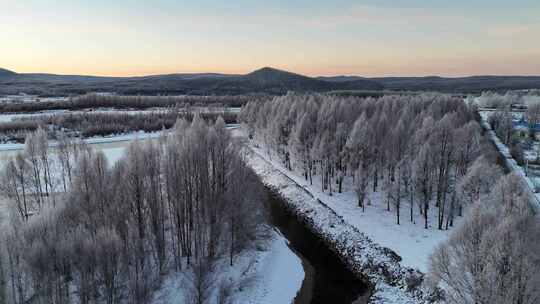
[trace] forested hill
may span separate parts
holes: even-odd
[[[45,74],[33,73],[17,73],[0,68],[0,95],[17,94],[22,93],[42,95],[57,95],[76,94],[99,91],[114,92],[122,94],[178,94],[201,95],[235,95],[260,93],[281,95],[289,91],[306,92],[353,91],[380,91],[384,90],[409,91],[434,91],[460,93],[474,93],[486,90],[500,90],[540,88],[540,77],[528,76],[477,76],[457,78],[446,78],[434,76],[426,77],[394,77],[368,78],[356,76],[310,77],[269,67],[266,67],[244,75],[211,73],[174,74],[132,77],[111,77]]]
[[[337,82],[339,83],[346,82],[367,80],[375,82],[382,86],[385,90],[394,90],[399,91],[403,90],[410,91],[433,91],[455,93],[476,93],[488,90],[497,91],[528,89],[533,89],[540,88],[540,76],[480,76],[458,77],[442,77],[436,76],[414,77],[386,77],[368,78],[356,76],[334,76],[330,77],[318,77],[318,79],[330,82]]]
[[[479,92],[487,90],[504,91],[508,90],[531,89],[540,88],[540,76],[477,76],[450,78],[431,76],[426,77],[396,77],[372,78],[372,80],[382,84],[387,90],[410,90],[414,91],[425,90],[445,92]]]

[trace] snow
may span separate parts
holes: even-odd
[[[233,303],[251,303],[256,304],[291,303],[300,289],[304,278],[304,270],[300,258],[294,254],[292,250],[288,247],[288,241],[281,235],[276,232],[268,251],[264,253],[259,253],[261,256],[253,273],[255,280],[252,286],[244,289],[233,297]]]
[[[382,246],[390,248],[403,258],[401,263],[406,266],[416,268],[423,272],[428,272],[429,258],[435,247],[448,238],[452,230],[439,230],[435,227],[436,223],[436,217],[435,213],[436,209],[432,208],[430,216],[430,222],[434,223],[426,230],[423,225],[423,221],[419,216],[415,216],[415,222],[411,223],[409,217],[408,204],[404,203],[402,207],[400,225],[396,224],[395,210],[387,211],[383,205],[383,200],[380,193],[371,193],[370,198],[373,205],[367,206],[364,213],[356,204],[357,200],[356,195],[350,191],[340,194],[335,194],[331,197],[318,191],[314,191],[313,187],[309,187],[313,194],[331,208],[347,222],[364,233],[370,238]],[[418,210],[415,205],[414,212],[418,214]]]
[[[226,258],[218,262],[216,270],[216,285],[223,284],[231,284],[232,288],[231,303],[248,304],[259,304],[292,303],[298,291],[301,287],[304,277],[304,270],[300,259],[288,246],[287,240],[278,231],[273,231],[272,236],[263,251],[255,249],[245,251],[234,260],[234,266],[230,267]],[[156,292],[152,304],[179,303],[187,302],[190,283],[188,278],[183,274],[173,273],[163,283],[161,289]],[[216,293],[220,286],[215,286],[212,291]]]
[[[124,155],[126,147],[114,147],[112,148],[102,148],[101,150],[105,155],[110,165],[112,165],[115,163]]]

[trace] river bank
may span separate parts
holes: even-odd
[[[298,304],[322,304],[326,303],[343,304],[355,303],[360,304],[366,303],[364,296],[369,293],[369,286],[353,274],[342,261],[339,256],[326,245],[319,236],[305,226],[301,219],[291,212],[285,199],[272,189],[267,188],[267,198],[266,202],[270,224],[278,229],[289,242],[289,246],[302,260],[305,275],[303,283],[293,303]]]
[[[261,179],[266,186],[275,190],[284,200],[289,210],[308,228],[320,237],[323,242],[338,255],[347,268],[366,284],[371,286],[369,303],[419,303],[423,295],[420,286],[423,279],[423,274],[417,270],[400,265],[401,258],[391,250],[380,246],[357,229],[348,223],[331,209],[315,198],[305,189],[301,187],[288,177],[277,169],[263,157],[253,150],[249,150],[246,157],[248,163]]]

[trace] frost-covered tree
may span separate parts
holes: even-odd
[[[427,227],[428,213],[432,211],[438,214],[437,228],[442,229],[451,227],[455,216],[461,216],[461,209],[455,188],[479,153],[481,130],[473,115],[474,108],[460,99],[441,94],[397,95],[374,98],[347,98],[318,94],[295,94],[291,93],[262,103],[248,103],[240,116],[241,121],[246,127],[255,145],[262,146],[270,157],[277,156],[286,168],[299,170],[306,180],[320,182],[320,189],[330,195],[335,191],[341,192],[346,186],[357,192],[359,207],[364,207],[368,187],[373,192],[380,192],[385,199],[380,202],[389,210],[393,204],[398,223],[405,197],[410,206],[419,205]],[[365,179],[366,174],[370,174],[370,180]]]
[[[496,182],[502,175],[502,170],[497,166],[491,163],[484,157],[480,155],[468,169],[466,174],[460,181],[457,186],[457,192],[461,203],[466,206],[470,206],[478,200],[479,200],[481,196],[486,195],[490,192]]]
[[[170,271],[191,272],[199,266],[205,267],[214,259],[229,259],[232,263],[236,255],[262,237],[264,213],[261,209],[260,185],[245,163],[236,143],[230,136],[222,118],[210,124],[196,115],[191,122],[179,120],[172,131],[152,142],[133,142],[127,149],[125,156],[112,166],[108,164],[105,155],[86,145],[66,140],[62,149],[64,156],[56,156],[59,166],[54,166],[51,151],[43,152],[48,143],[38,141],[40,134],[30,133],[25,153],[9,159],[1,175],[6,184],[2,184],[3,194],[7,194],[15,215],[9,217],[1,236],[3,244],[0,248],[2,295],[10,303],[149,303],[155,290]],[[63,192],[56,192],[55,177],[59,180],[62,174],[66,176],[62,184]],[[48,197],[56,195],[57,205]],[[29,202],[35,196],[39,201]]]
[[[540,267],[538,263],[540,257],[536,240],[540,235],[540,227],[529,206],[529,202],[519,176],[511,174],[499,179],[491,193],[483,195],[471,209],[462,225],[453,233],[448,241],[439,246],[432,256],[430,273],[436,283],[445,290],[445,298],[448,303],[536,303],[540,298]]]

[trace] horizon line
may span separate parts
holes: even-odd
[[[98,77],[109,78],[133,78],[159,76],[191,74],[197,75],[210,74],[233,76],[243,76],[259,70],[267,68],[295,74],[312,78],[337,77],[358,77],[370,79],[377,78],[426,78],[430,77],[447,78],[453,78],[486,77],[540,77],[540,73],[536,74],[505,74],[501,73],[477,74],[416,74],[386,74],[366,76],[361,74],[341,73],[332,74],[328,73],[317,74],[313,73],[303,73],[277,67],[266,66],[241,72],[223,71],[215,71],[207,70],[203,71],[195,70],[191,71],[163,72],[149,72],[148,74],[136,73],[122,73],[118,74],[96,73],[73,73],[51,72],[47,71],[41,72],[18,72],[14,69],[5,68],[0,65],[0,68],[19,75],[30,75],[35,74],[62,76]]]

